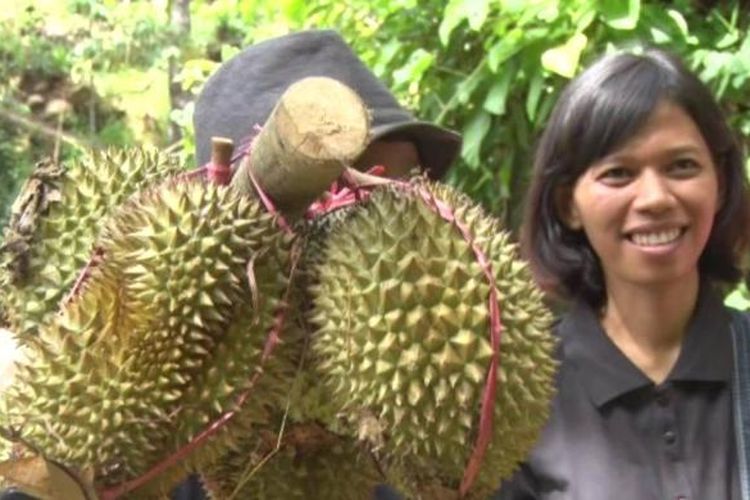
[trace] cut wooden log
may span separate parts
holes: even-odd
[[[235,186],[245,192],[253,192],[250,172],[254,176],[261,188],[285,215],[293,218],[302,214],[308,206],[340,176],[344,168],[349,165],[360,155],[367,145],[369,133],[369,113],[360,97],[350,88],[335,80],[323,77],[310,77],[301,80],[290,86],[281,97],[259,135],[255,138],[250,154],[244,158],[232,181]]]

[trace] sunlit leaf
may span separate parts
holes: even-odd
[[[283,4],[282,10],[287,21],[290,22],[301,22],[304,18],[306,11],[306,7],[308,2],[305,0],[283,0],[282,6]]]
[[[466,13],[463,9],[464,0],[450,0],[446,5],[441,23],[438,30],[439,39],[444,46],[448,45],[451,33],[466,17]]]
[[[603,19],[609,26],[619,30],[632,30],[637,26],[640,15],[641,4],[640,0],[601,0],[600,7]]]
[[[733,45],[737,42],[739,38],[737,30],[732,30],[724,35],[717,43],[716,46],[717,49],[722,50],[727,48]]]
[[[228,44],[222,44],[221,49],[221,60],[226,61],[230,59],[242,51],[240,48],[236,46]]]
[[[523,9],[528,7],[529,1],[527,0],[499,0],[500,6],[502,12],[510,14],[511,13],[515,13]]]
[[[651,27],[649,31],[652,39],[655,44],[663,44],[667,43],[671,41],[670,35],[666,32],[660,29],[655,27]]]
[[[689,34],[688,24],[684,17],[677,11],[673,9],[668,9],[667,14],[674,22],[683,36],[684,38],[688,38]]]
[[[472,30],[477,31],[481,28],[486,20],[489,10],[489,0],[464,0],[464,8],[466,11],[466,15],[469,25]]]
[[[575,13],[572,18],[576,32],[582,32],[586,30],[596,18],[597,13],[596,4],[596,0],[590,0],[580,7],[582,9]]]
[[[750,309],[750,296],[746,287],[743,285],[738,287],[727,296],[724,302],[727,306],[735,308],[741,310],[746,310]]]
[[[398,70],[394,72],[394,84],[400,87],[413,82],[419,83],[425,71],[430,67],[434,60],[434,54],[428,52],[423,49],[418,49],[412,53],[405,65]]]
[[[489,11],[489,0],[450,0],[445,8],[443,19],[438,30],[439,36],[443,45],[447,45],[449,41],[451,33],[462,21],[467,20],[470,28],[475,31],[481,29],[485,22]]]
[[[560,15],[559,5],[557,1],[548,1],[543,4],[542,8],[537,16],[539,19],[547,23],[551,23],[555,21]]]
[[[581,54],[587,44],[587,37],[581,33],[577,33],[570,38],[565,44],[549,49],[543,53],[541,58],[542,66],[547,70],[551,72],[556,73],[567,78],[571,78],[575,75],[580,59]]]

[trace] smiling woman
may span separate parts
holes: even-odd
[[[620,52],[603,57],[570,83],[561,95],[539,144],[522,235],[523,244],[538,281],[553,294],[572,305],[556,329],[561,341],[558,389],[549,423],[534,451],[521,469],[500,491],[500,499],[612,499],[702,498],[741,499],[738,452],[742,451],[732,423],[732,344],[729,325],[730,311],[723,306],[720,283],[736,283],[741,275],[740,264],[750,242],[750,213],[743,157],[711,92],[672,55],[648,49],[640,54]]]
[[[698,260],[707,242],[718,207],[718,176],[710,151],[696,125],[681,107],[664,100],[656,108],[642,128],[623,145],[588,168],[575,183],[570,198],[560,210],[567,227],[585,232],[592,248],[600,260],[608,295],[619,294],[621,289],[631,286],[646,285],[652,289],[678,285],[682,291],[698,289]]]

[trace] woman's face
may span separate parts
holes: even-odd
[[[716,169],[707,146],[697,126],[682,108],[664,100],[656,108],[642,129],[620,148],[590,166],[576,181],[566,213],[568,227],[583,230],[600,260],[608,288],[619,283],[646,285],[678,283],[685,279],[697,277],[699,259],[711,232],[714,216],[719,207],[719,184]]]

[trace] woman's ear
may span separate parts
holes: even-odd
[[[582,224],[579,212],[572,199],[572,187],[568,186],[557,186],[555,193],[555,207],[558,215],[562,223],[568,228],[572,230],[577,231],[582,229]]]

